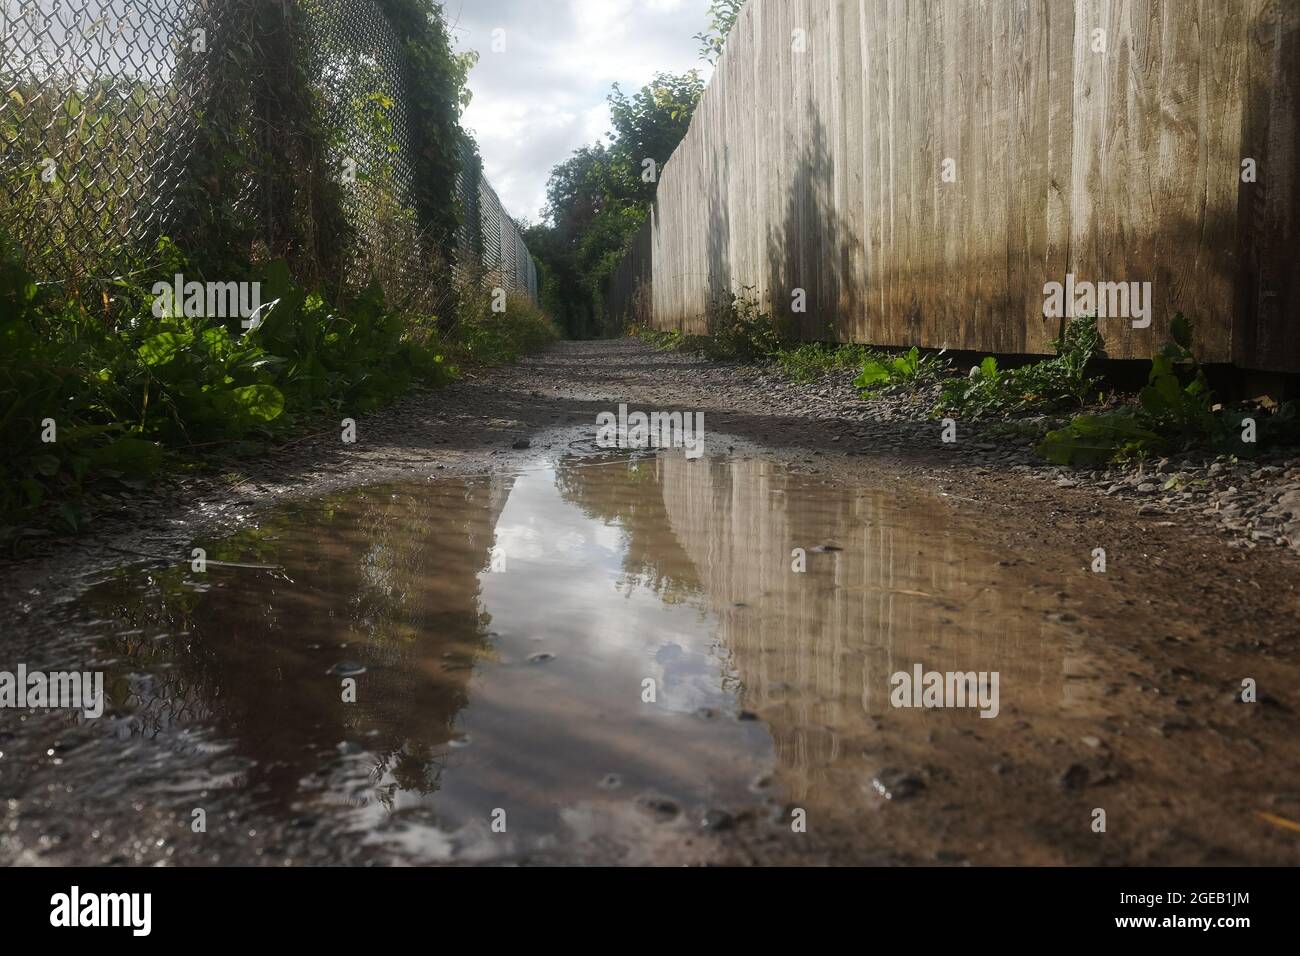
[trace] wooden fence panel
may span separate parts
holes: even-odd
[[[634,288],[648,290],[648,321],[658,328],[702,332],[709,301],[747,289],[802,338],[1043,354],[1064,323],[1043,313],[1048,282],[1150,283],[1150,328],[1136,327],[1132,315],[1099,319],[1109,355],[1147,358],[1164,342],[1176,311],[1194,319],[1199,357],[1249,368],[1300,371],[1300,235],[1300,3],[1283,0],[752,0],[742,12],[685,139],[662,172],[653,217],[619,273],[637,280],[611,291],[610,311],[625,310]],[[1242,163],[1253,159],[1257,180],[1243,182]]]

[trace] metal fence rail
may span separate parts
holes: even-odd
[[[455,250],[436,258],[425,243],[413,202],[414,162],[403,42],[374,0],[0,0],[0,228],[23,246],[32,270],[46,280],[109,276],[148,255],[160,237],[174,235],[179,194],[216,188],[204,181],[200,131],[217,120],[208,108],[215,88],[231,81],[217,69],[231,50],[248,47],[268,73],[276,69],[277,49],[261,49],[267,18],[293,10],[307,27],[290,42],[305,41],[310,87],[322,104],[330,172],[342,187],[341,204],[353,236],[341,256],[349,282],[361,284],[376,276],[389,289],[429,284],[439,258],[475,265],[479,277],[537,298],[535,269],[515,223],[503,211],[471,147],[464,149],[465,166],[455,185],[463,219]],[[241,178],[236,195],[216,196],[256,233],[274,232],[275,186],[253,172],[258,158],[273,157],[294,133],[292,112],[280,117],[273,102],[264,114],[236,114],[224,140],[233,154],[248,161],[249,175]]]
[[[536,302],[538,295],[538,281],[536,268],[517,226],[504,210],[496,193],[486,178],[479,177],[479,201],[481,212],[478,220],[482,234],[482,264],[488,276],[494,276],[503,289],[527,292]]]

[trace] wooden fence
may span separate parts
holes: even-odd
[[[751,0],[740,15],[686,137],[662,172],[653,214],[611,283],[607,307],[614,318],[700,333],[709,302],[747,288],[803,338],[1028,354],[1045,353],[1065,320],[1044,314],[1047,283],[1138,283],[1131,291],[1149,290],[1149,328],[1135,308],[1099,320],[1111,357],[1149,357],[1167,338],[1170,319],[1180,310],[1194,320],[1199,357],[1253,369],[1300,371],[1300,4],[1294,0]]]

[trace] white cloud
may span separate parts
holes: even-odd
[[[478,139],[486,171],[507,210],[517,218],[538,219],[545,202],[545,185],[551,168],[581,146],[606,137],[610,122],[606,97],[615,81],[628,90],[641,87],[657,72],[677,72],[708,67],[698,60],[698,42],[692,37],[706,26],[708,0],[464,0],[446,0],[447,14],[458,50],[477,49],[481,57],[469,80],[474,97],[464,121]],[[505,30],[505,52],[491,52],[493,29]]]

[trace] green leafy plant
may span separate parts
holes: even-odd
[[[436,321],[416,322],[389,307],[377,283],[340,304],[295,282],[283,261],[255,269],[264,302],[259,326],[244,330],[239,319],[219,320],[155,313],[149,273],[135,280],[119,279],[97,298],[36,286],[15,244],[0,241],[0,439],[7,451],[0,463],[0,540],[55,524],[76,530],[90,517],[89,498],[122,483],[139,487],[173,460],[191,456],[195,449],[255,451],[317,417],[368,412],[415,386],[438,386],[456,375],[455,361],[484,365],[510,361],[555,337],[548,318],[525,297],[509,296],[503,314],[491,311],[488,292],[476,288],[463,294],[449,331],[438,333]],[[165,270],[186,271],[185,257],[165,241],[151,258],[166,262]]]
[[[710,63],[716,63],[725,46],[726,40],[744,5],[744,0],[710,0],[708,11],[709,23],[705,31],[692,37],[700,42],[700,58]]]
[[[677,351],[684,347],[687,339],[680,330],[662,331],[634,326],[629,329],[629,335],[635,337],[659,351]]]
[[[878,359],[883,360],[883,354],[868,346],[852,344],[803,343],[795,346],[782,347],[773,357],[778,368],[788,377],[797,382],[808,382],[836,372],[842,372],[852,369],[862,369],[867,362]]]
[[[859,388],[864,398],[887,388],[901,386],[914,390],[939,379],[948,370],[948,360],[942,357],[942,353],[922,355],[918,347],[913,347],[906,352],[892,357],[873,358],[867,361],[853,384]]]
[[[1204,373],[1192,354],[1192,324],[1179,312],[1171,324],[1171,337],[1152,361],[1147,384],[1138,395],[1138,404],[1107,412],[1076,416],[1066,427],[1049,432],[1038,446],[1039,454],[1060,465],[1095,466],[1111,461],[1167,454],[1202,447],[1244,457],[1256,455],[1261,446],[1297,438],[1295,407],[1289,403],[1270,415],[1262,411],[1249,413],[1241,408],[1227,408],[1217,403]],[[1242,428],[1246,416],[1259,419],[1255,442],[1243,441]]]
[[[1170,437],[1177,444],[1186,445],[1199,442],[1220,443],[1229,427],[1225,416],[1217,415],[1214,408],[1213,394],[1203,372],[1191,353],[1192,326],[1180,312],[1171,325],[1172,341],[1165,344],[1153,360],[1147,385],[1141,390],[1139,397],[1142,409],[1155,430]],[[1188,374],[1180,377],[1178,369],[1181,364],[1188,369]]]
[[[935,412],[963,414],[972,418],[1030,412],[1043,413],[1070,406],[1083,407],[1095,396],[1100,379],[1087,374],[1092,361],[1102,354],[1102,342],[1094,316],[1072,320],[1059,339],[1050,344],[1057,353],[1055,357],[1017,368],[1002,369],[994,357],[986,357],[967,379],[952,379],[946,385]]]
[[[732,293],[711,303],[706,314],[706,335],[702,338],[693,339],[690,344],[711,359],[751,362],[767,358],[777,353],[782,344],[782,338],[772,317],[763,311],[749,288],[737,293]]]
[[[1166,439],[1150,427],[1150,423],[1134,408],[1123,408],[1110,413],[1077,416],[1064,428],[1050,431],[1038,446],[1039,453],[1055,464],[1094,467],[1118,459],[1144,458],[1155,453],[1164,453],[1170,448]]]

